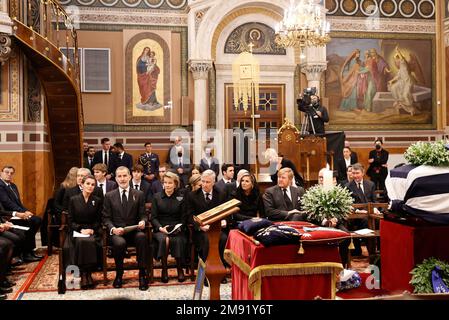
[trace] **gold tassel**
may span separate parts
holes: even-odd
[[[301,255],[305,253],[302,243],[302,241],[300,241],[300,247],[298,253],[298,254],[302,254]]]
[[[355,246],[354,245],[352,235],[351,237],[351,241],[349,246],[348,247],[349,250],[351,250],[355,249]]]

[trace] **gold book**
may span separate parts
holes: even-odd
[[[236,207],[242,203],[236,199],[232,199],[201,214],[197,216],[194,216],[194,220],[201,225],[207,225],[219,220],[223,219],[232,214],[239,211],[239,207]]]

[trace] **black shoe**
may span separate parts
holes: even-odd
[[[7,295],[5,294],[0,294],[0,300],[6,300],[7,299]]]
[[[121,288],[122,286],[123,281],[122,278],[121,274],[120,276],[119,276],[120,275],[116,276],[116,277],[113,283],[113,287],[116,288]]]
[[[92,277],[92,276],[91,272],[88,272],[87,275],[88,286],[89,288],[93,288],[95,287],[95,283]]]
[[[30,253],[28,253],[23,255],[23,261],[28,262],[36,262],[42,260],[36,257],[32,254]]]
[[[186,280],[185,277],[184,273],[182,269],[181,269],[179,270],[178,271],[178,282],[182,283],[183,282]]]
[[[149,286],[148,284],[149,282],[148,277],[145,275],[141,275],[143,276],[139,276],[139,290],[145,291],[148,290]]]
[[[0,287],[0,294],[7,294],[13,292],[13,289],[11,288]]]
[[[88,285],[87,274],[86,272],[82,272],[81,275],[81,280],[80,284],[81,290],[86,290],[88,289]]]
[[[14,267],[22,265],[24,262],[23,260],[18,257],[13,257],[11,261],[11,266]]]
[[[32,252],[31,254],[36,258],[40,259],[41,260],[45,257],[42,255],[37,254],[36,252]]]

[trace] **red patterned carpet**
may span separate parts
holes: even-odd
[[[14,292],[8,295],[8,299],[13,300],[32,297],[34,299],[40,296],[44,299],[48,296],[46,293],[53,296],[57,294],[58,272],[58,255],[55,254],[49,257],[47,255],[41,262],[30,263],[14,268],[14,272],[11,279],[17,283],[14,288]],[[354,258],[352,261],[352,269],[358,271],[361,275],[362,279],[362,283],[361,287],[336,293],[339,299],[353,299],[368,298],[387,294],[387,292],[378,289],[369,290],[365,284],[365,280],[369,275],[367,272],[369,265],[367,256],[360,258]],[[167,288],[169,292],[169,299],[181,298],[190,295],[190,287],[194,284],[187,275],[184,283],[177,282],[177,273],[175,268],[169,269],[169,283],[165,284],[160,282],[160,269],[155,268],[154,273],[154,282],[151,287]],[[66,279],[70,282],[73,279],[74,289],[67,289],[67,292],[79,292],[81,294],[94,297],[100,293],[104,293],[106,289],[112,289],[105,292],[116,292],[112,287],[112,283],[116,273],[112,271],[107,274],[108,280],[106,286],[103,281],[103,272],[94,272],[93,277],[97,284],[95,290],[81,291],[79,288],[78,278],[68,275]],[[124,278],[123,291],[138,288],[138,277],[137,270],[125,271]],[[127,259],[124,263],[134,263],[133,259]],[[171,286],[177,286],[177,290],[170,290]],[[113,264],[113,259],[108,259],[108,264]],[[229,293],[225,292],[225,296],[230,298]]]
[[[57,291],[58,275],[58,257],[56,254],[46,258],[46,259],[29,285],[25,290],[25,292],[36,292]],[[161,269],[154,269],[154,282],[151,286],[164,285],[174,285],[180,284],[177,280],[177,274],[176,269],[168,269],[169,273],[169,284],[160,283]],[[93,277],[97,284],[97,289],[101,289],[112,288],[112,283],[115,277],[115,270],[107,273],[108,283],[104,286],[103,275],[102,271],[93,273]],[[127,270],[124,274],[123,281],[124,279],[123,288],[138,288],[138,270]],[[76,279],[75,279],[69,275],[67,277],[67,281],[74,281],[75,290],[80,290]],[[183,284],[193,284],[189,277]],[[126,259],[125,264],[130,263],[134,263],[133,259]],[[113,259],[108,259],[108,264],[113,264]]]

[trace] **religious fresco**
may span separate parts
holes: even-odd
[[[170,99],[170,55],[168,47],[164,40],[157,35],[152,33],[144,33],[138,35],[131,39],[127,46],[126,55],[126,116],[127,122],[149,122],[160,123],[169,122],[171,110],[165,107]]]
[[[435,127],[436,116],[434,80],[435,72],[434,36],[420,35],[390,35],[360,34],[358,38],[353,38],[353,34],[340,34],[333,36],[327,47],[327,54],[328,66],[325,77],[325,96],[329,99],[330,129],[356,130],[395,129],[413,128],[418,129],[430,129]]]
[[[281,55],[286,55],[286,48],[278,47],[274,41],[275,33],[271,27],[261,23],[246,23],[233,30],[226,41],[225,46],[224,53],[239,54],[245,51],[249,51],[252,46],[252,54],[258,54]]]

